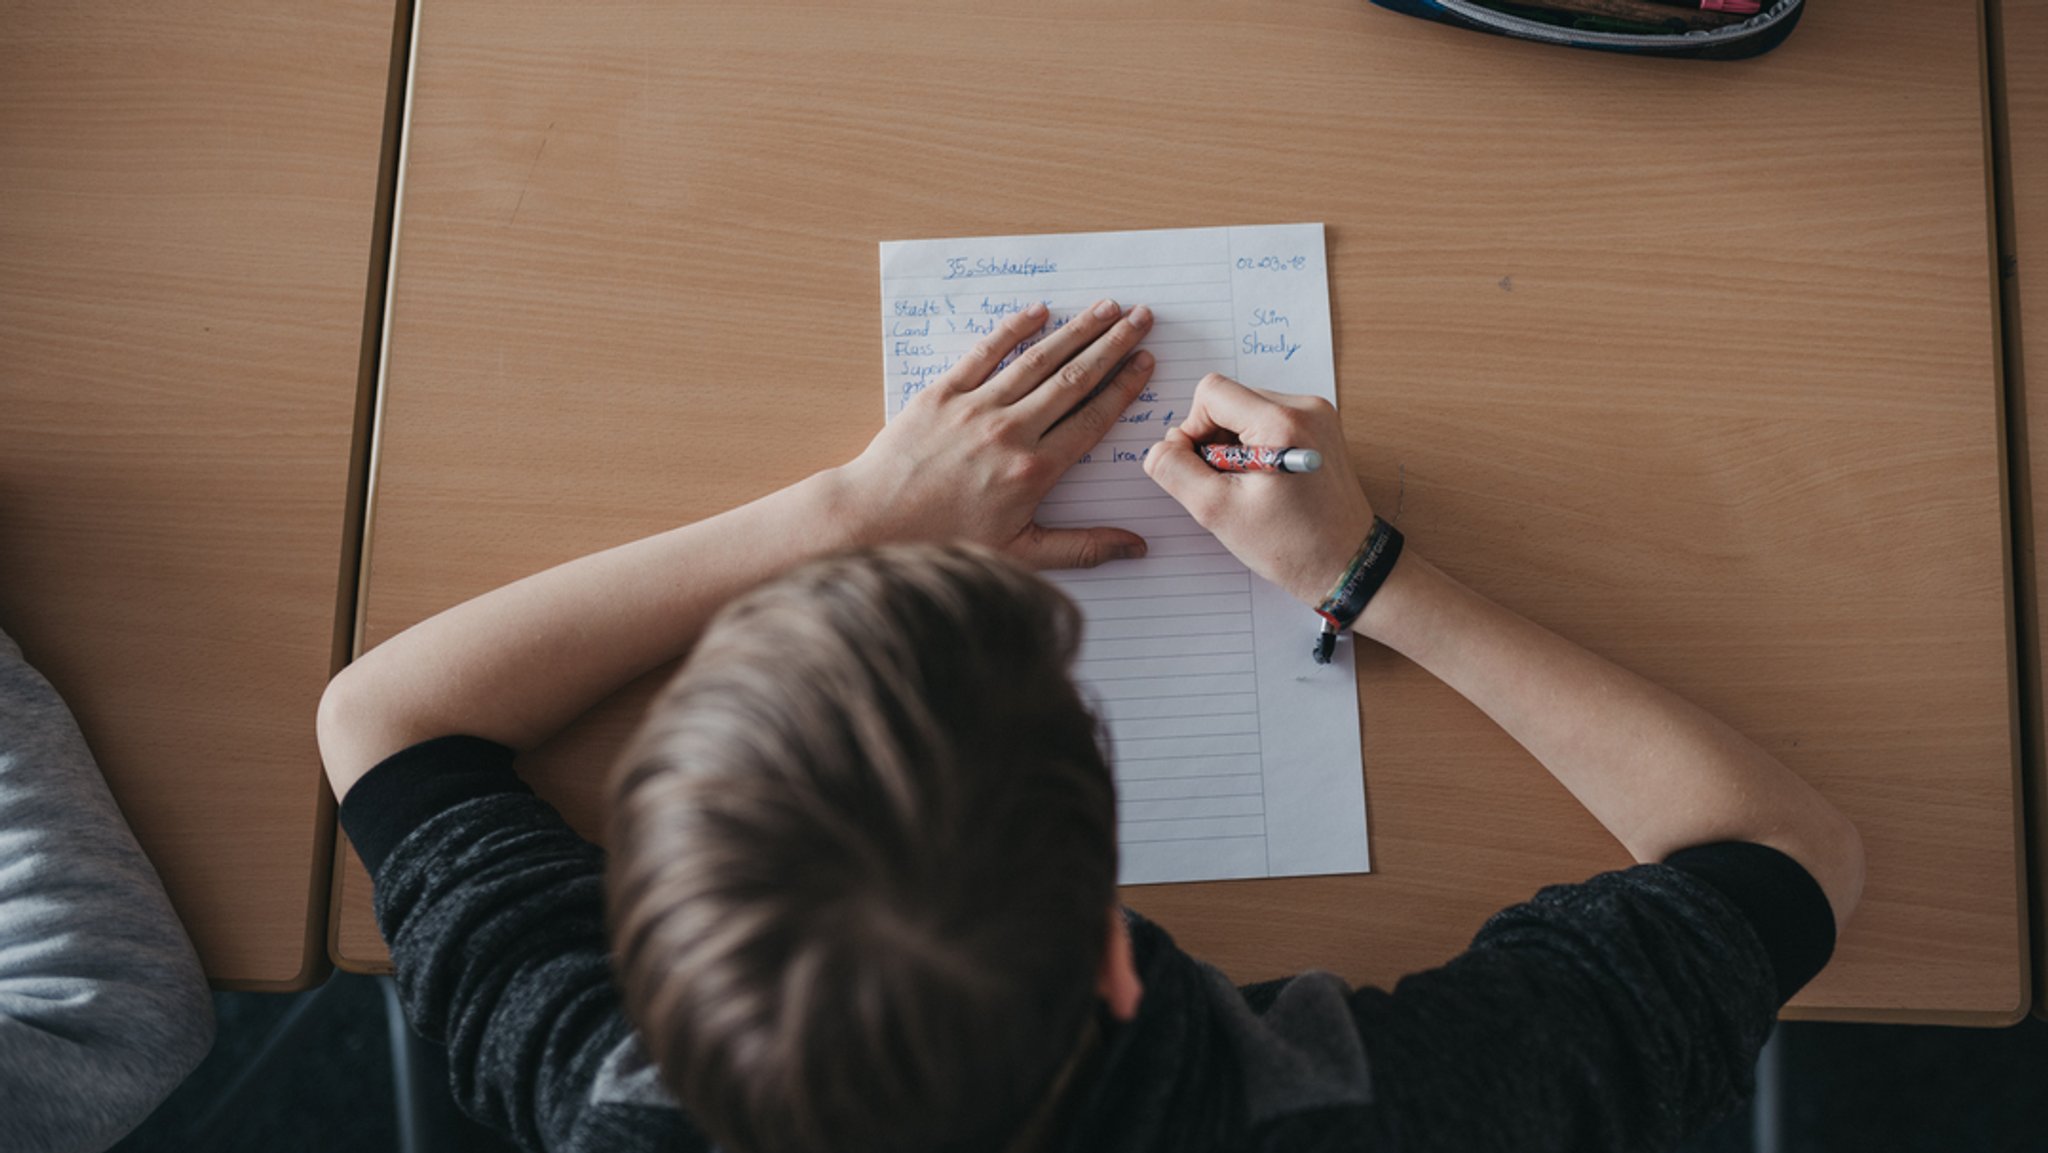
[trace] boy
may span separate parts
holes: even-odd
[[[1770,755],[1697,709],[1471,593],[1408,550],[1353,625],[1436,673],[1502,723],[1646,865],[1547,892],[1492,919],[1464,956],[1382,993],[1313,974],[1240,991],[1115,903],[1114,799],[1092,720],[1065,675],[1078,626],[1061,596],[980,548],[885,548],[798,568],[813,557],[898,542],[968,540],[1039,568],[1142,555],[1145,542],[1116,528],[1047,531],[1031,521],[1038,500],[1150,379],[1149,310],[1102,303],[1003,367],[1002,359],[1046,320],[1041,309],[1014,318],[901,413],[856,460],[721,516],[573,562],[462,604],[387,642],[339,675],[321,704],[320,743],[346,827],[376,879],[376,906],[415,1025],[450,1044],[457,1096],[530,1149],[911,1150],[1666,1148],[1737,1101],[1775,1010],[1824,964],[1862,886],[1855,828]],[[1327,404],[1263,394],[1213,375],[1199,386],[1191,416],[1148,454],[1145,471],[1257,572],[1315,605],[1374,525]],[[510,759],[637,675],[685,652],[691,655],[618,768],[609,865],[510,775]],[[1198,444],[1229,438],[1320,449],[1329,465],[1308,476],[1219,475],[1200,462]]]

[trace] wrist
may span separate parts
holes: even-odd
[[[1336,631],[1349,631],[1396,569],[1404,548],[1404,535],[1382,518],[1374,517],[1366,534],[1346,561],[1335,582],[1322,597],[1308,603],[1325,622],[1324,637],[1334,636]],[[1327,658],[1328,641],[1318,648],[1318,661]]]
[[[886,543],[890,537],[878,521],[878,511],[887,504],[862,498],[858,478],[851,473],[852,463],[825,469],[799,482],[788,491],[804,505],[803,521],[814,553],[818,555],[863,548]]]
[[[1404,653],[1409,650],[1427,614],[1429,601],[1447,578],[1410,545],[1405,548],[1398,562],[1353,625],[1356,634]]]

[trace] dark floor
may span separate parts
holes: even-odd
[[[305,994],[215,993],[218,1036],[212,1052],[192,1076],[137,1130],[113,1148],[124,1153],[378,1153],[402,1149],[396,1117],[391,1034],[388,1029],[386,984],[375,978],[336,973],[324,986]],[[411,1083],[423,1092],[414,1114],[419,1124],[417,1153],[510,1153],[514,1148],[456,1114],[447,1090],[445,1066],[437,1049],[409,1034],[406,1058],[417,1065]]]
[[[1782,1025],[1766,1065],[1761,1106],[1743,1110],[1690,1143],[1686,1153],[2048,1153],[2048,1024],[2031,1019],[2003,1030],[1801,1024]],[[393,1058],[384,988],[376,979],[341,974],[309,995],[216,994],[220,1038],[206,1063],[137,1131],[115,1148],[126,1153],[373,1153],[402,1148],[394,1112]],[[423,1063],[412,1082],[433,1093],[417,1103],[419,1153],[499,1153],[505,1146],[453,1114],[436,1052],[415,1041],[403,1059]],[[1767,1073],[1774,1060],[1781,1075],[1774,1083]]]

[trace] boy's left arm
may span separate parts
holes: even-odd
[[[1580,884],[1554,886],[1488,920],[1466,952],[1440,968],[1405,977],[1391,993],[1366,988],[1353,995],[1352,1012],[1373,1071],[1373,1123],[1388,1145],[1415,1150],[1594,1152],[1669,1149],[1732,1109],[1753,1091],[1753,1067],[1776,1011],[1825,966],[1834,948],[1834,917],[1823,889],[1795,859],[1765,845],[1731,842],[1686,849],[1663,862],[1605,874]]]
[[[969,539],[992,545],[1035,567],[1075,567],[1143,553],[1142,539],[1114,528],[1046,530],[1032,520],[1036,505],[1066,469],[1092,448],[1151,377],[1153,359],[1134,350],[1151,326],[1151,313],[1104,302],[1005,362],[1048,319],[1042,306],[1014,316],[931,387],[913,398],[859,458],[725,514],[564,564],[478,597],[416,625],[357,659],[331,683],[321,702],[317,729],[323,761],[337,797],[391,754],[430,738],[466,733],[520,749],[538,744],[592,705],[636,677],[687,652],[712,615],[728,600],[808,559],[843,548],[894,541]]]

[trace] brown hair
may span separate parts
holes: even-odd
[[[1092,1012],[1116,876],[1113,788],[1094,719],[1067,676],[1080,631],[1075,607],[1051,586],[982,548],[895,547],[817,562],[728,606],[652,709],[616,774],[610,832],[612,937],[628,1010],[670,1088],[712,1137],[749,1153],[958,1149],[1002,1144],[1046,1093]]]

